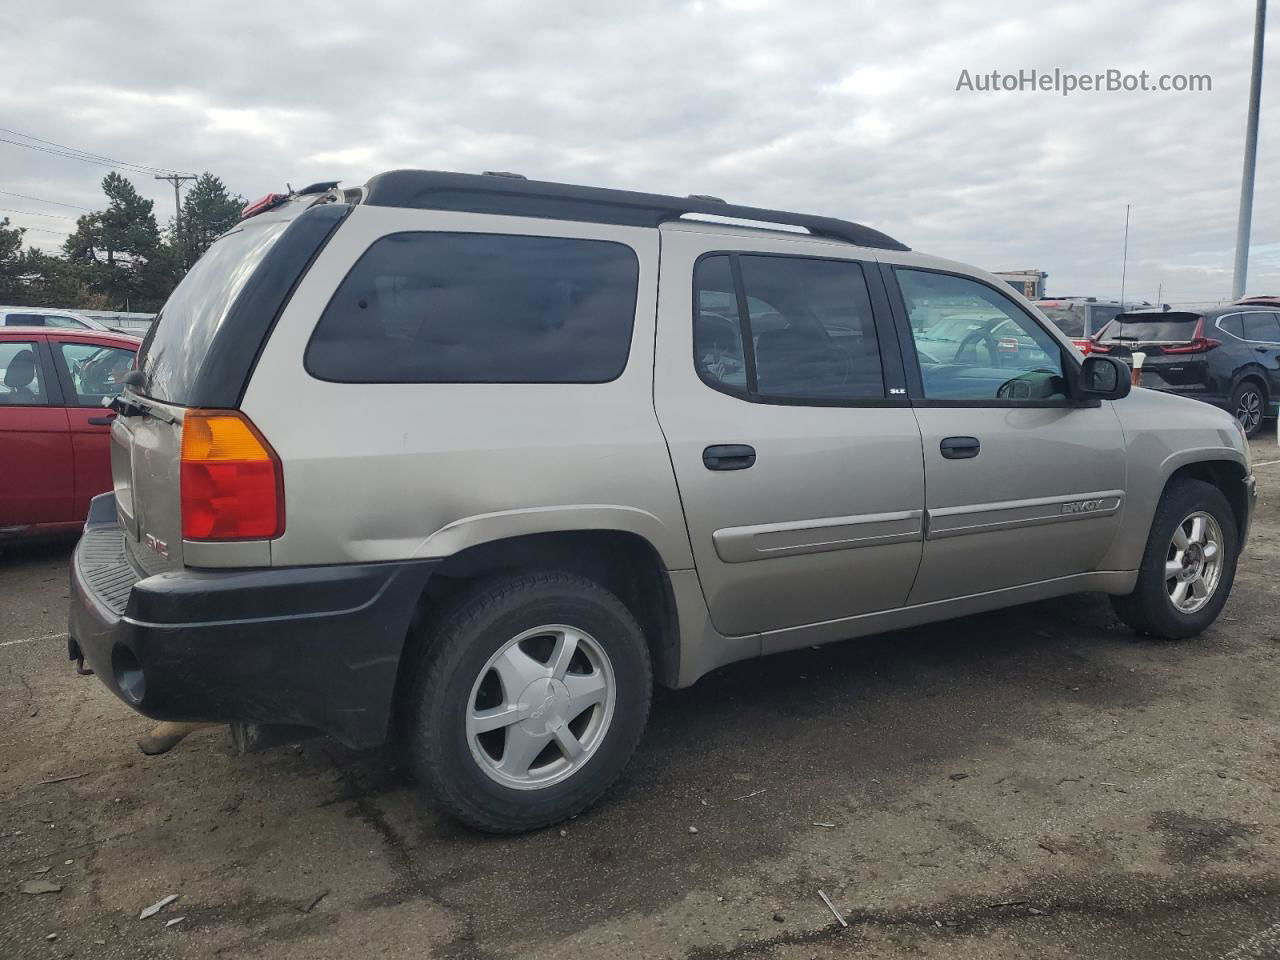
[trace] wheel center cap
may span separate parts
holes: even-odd
[[[536,735],[546,734],[564,722],[564,713],[570,698],[568,690],[562,682],[553,678],[541,678],[531,682],[521,694],[518,703],[522,726],[529,734]]]
[[[1197,544],[1191,544],[1185,552],[1183,559],[1183,568],[1180,575],[1183,580],[1193,579],[1199,574],[1203,564],[1203,555],[1202,548]]]

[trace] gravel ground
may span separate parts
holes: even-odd
[[[233,957],[662,958],[995,957],[1280,958],[1280,706],[1280,610],[1272,580],[1280,570],[1280,449],[1269,439],[1255,445],[1260,505],[1232,596],[1219,623],[1198,640],[1173,644],[1138,641],[1115,620],[1104,596],[1084,595],[725,668],[686,691],[658,693],[648,734],[625,779],[603,804],[561,828],[515,838],[492,838],[462,829],[405,781],[389,751],[359,754],[320,738],[241,758],[233,754],[224,728],[199,731],[169,755],[145,759],[133,743],[150,725],[65,661],[66,545],[10,546],[0,562],[0,958]],[[172,893],[179,899],[144,921],[138,911]],[[841,928],[818,895],[821,888],[849,921]],[[28,881],[48,881],[58,892],[23,894]]]

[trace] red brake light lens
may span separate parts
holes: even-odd
[[[192,410],[184,417],[181,453],[180,480],[183,539],[217,541],[278,538],[284,531],[283,473],[279,458],[249,420],[237,411]]]
[[[241,212],[240,219],[244,220],[273,208],[284,202],[288,199],[288,195],[280,193],[269,193],[245,206]]]
[[[1221,341],[1215,339],[1198,336],[1191,341],[1185,344],[1173,346],[1168,346],[1163,349],[1163,354],[1196,354],[1206,352],[1221,345]]]

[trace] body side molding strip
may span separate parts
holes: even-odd
[[[1060,496],[996,502],[928,510],[927,539],[931,540],[1053,523],[1115,515],[1123,505],[1124,491],[1110,490]]]
[[[718,556],[726,563],[739,563],[771,558],[793,556],[922,540],[924,511],[910,510],[724,528],[714,532],[712,538]]]

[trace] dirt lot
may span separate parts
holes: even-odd
[[[168,756],[144,758],[133,744],[150,727],[92,679],[77,676],[65,659],[66,544],[7,549],[0,563],[0,958],[114,957],[520,957],[822,958],[835,957],[1280,957],[1280,603],[1280,450],[1271,440],[1255,446],[1262,501],[1231,600],[1220,623],[1196,642],[1139,642],[1115,621],[1104,597],[1087,595],[727,668],[683,692],[659,692],[647,737],[624,782],[605,803],[569,824],[520,838],[491,838],[458,827],[395,772],[391,753],[357,754],[322,739],[239,758],[222,729],[202,730]],[[138,911],[172,893],[180,898],[146,921]],[[850,923],[840,928],[817,894],[825,890]],[[30,880],[46,880],[60,892],[23,894]]]

